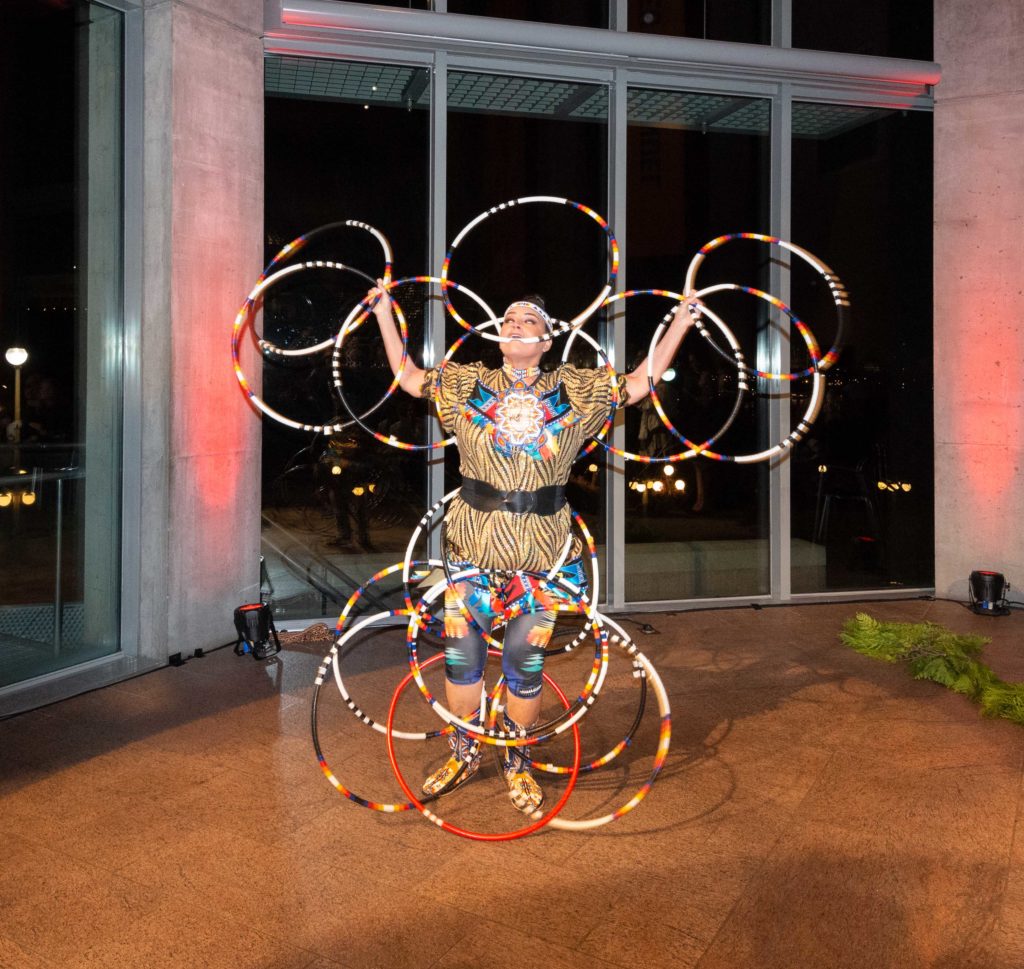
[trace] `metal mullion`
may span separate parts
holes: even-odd
[[[447,52],[438,50],[432,66],[431,83],[429,221],[429,265],[440,267],[444,258],[447,242],[447,81],[448,61]],[[432,366],[440,363],[446,351],[445,326],[447,315],[442,304],[437,300],[430,300],[429,328],[424,349],[429,349],[428,361]],[[444,495],[445,448],[428,452],[427,467],[427,506],[431,506]],[[440,529],[434,529],[428,540],[429,556],[440,557]],[[429,420],[431,444],[440,441],[444,433],[437,420]]]
[[[123,56],[122,179],[122,288],[122,354],[121,537],[120,650],[127,655],[137,655],[140,629],[142,509],[142,415],[141,334],[143,267],[143,134],[144,15],[141,10],[133,9],[124,13]]]
[[[609,0],[609,29],[619,32],[628,32],[628,10],[629,0]]]
[[[791,596],[791,453],[788,448],[780,457],[770,462],[769,485],[770,589],[774,601],[787,602]],[[789,240],[791,232],[791,166],[792,96],[788,85],[782,84],[772,106],[770,137],[770,234]],[[790,333],[787,320],[780,320],[781,326],[768,328],[768,367],[758,366],[777,373],[787,373],[790,368]],[[790,401],[788,393],[774,393],[769,401],[769,439],[782,440],[788,435],[790,427]],[[788,305],[790,301],[790,258],[783,251],[771,261],[769,273],[769,291]]]
[[[775,47],[792,48],[792,0],[772,0],[771,45]]]
[[[620,271],[616,283],[616,292],[623,292],[626,284],[627,222],[627,166],[628,85],[625,71],[618,70],[609,91],[608,145],[609,220],[617,235],[620,249]],[[625,468],[623,459],[608,453],[606,467],[607,513],[606,528],[606,602],[612,608],[623,608],[625,604]],[[615,303],[615,312],[607,315],[605,342],[611,344],[612,363],[618,368],[626,360],[625,302]],[[622,449],[625,444],[624,421],[619,417],[610,432],[612,444]]]

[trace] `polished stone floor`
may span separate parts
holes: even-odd
[[[259,663],[226,649],[0,723],[0,967],[211,967],[297,969],[340,967],[698,967],[704,969],[907,967],[1017,969],[1024,964],[1024,832],[1021,821],[1024,727],[981,719],[966,699],[839,645],[837,630],[858,609],[882,619],[934,621],[993,637],[984,657],[1006,680],[1024,680],[1024,612],[998,619],[975,617],[957,603],[914,601],[643,615],[626,624],[662,675],[673,707],[672,747],[665,770],[648,798],[622,820],[591,833],[547,831],[511,843],[478,843],[451,836],[411,812],[385,816],[340,798],[317,767],[308,733],[312,682],[325,645],[292,642],[276,663]],[[355,720],[328,681],[317,718],[325,757],[344,783],[374,801],[403,800],[388,765],[384,737]],[[657,738],[657,709],[652,697],[632,746],[602,771],[582,777],[564,812],[570,818],[602,816],[627,800],[648,775]],[[342,665],[346,688],[372,718],[383,719],[404,669],[401,632],[370,632]],[[599,702],[580,724],[585,759],[610,748],[630,725],[640,692],[627,663],[615,655]],[[521,826],[489,761],[476,779],[436,807],[451,823],[495,833]],[[401,769],[415,779],[439,759],[443,740],[397,743]],[[395,721],[403,730],[427,729],[433,715],[414,691],[399,701]],[[583,650],[548,664],[555,681],[575,690],[591,665]],[[547,749],[553,762],[572,756],[567,736]],[[554,777],[545,784],[552,801],[565,782]],[[427,683],[441,686],[436,665]]]

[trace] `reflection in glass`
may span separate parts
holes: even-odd
[[[0,87],[0,128],[18,135],[3,139],[0,189],[0,342],[6,352],[0,379],[0,687],[116,652],[119,648],[122,312],[121,251],[122,14],[94,4],[63,5],[27,0],[9,9],[0,38],[3,78]]]
[[[629,98],[626,277],[628,289],[681,289],[688,262],[702,244],[728,231],[766,231],[769,105],[761,100],[648,89],[630,89]],[[741,465],[697,458],[670,464],[626,463],[626,596],[631,601],[765,594],[769,591],[768,465]],[[729,417],[738,391],[735,367],[693,332],[682,345],[674,367],[657,388],[671,422],[689,439],[701,442],[716,432]],[[768,249],[750,241],[726,245],[708,256],[697,285],[730,282],[767,288]],[[770,324],[762,302],[739,293],[712,296],[712,307],[728,323],[751,361]],[[649,400],[625,411],[626,449],[659,458],[687,449],[666,431]],[[715,445],[727,454],[748,453],[766,447],[767,389],[756,386],[746,397],[733,427]],[[668,300],[640,296],[626,303],[626,370],[638,364],[647,353],[654,328],[672,305]]]
[[[933,1],[928,0],[862,0],[855,4],[817,0],[792,0],[792,47],[797,48],[929,60],[933,58]]]
[[[560,196],[579,202],[607,215],[607,91],[604,87],[567,81],[452,71],[449,76],[447,231],[449,239],[484,209],[510,199],[534,195]],[[500,314],[511,301],[530,294],[542,294],[553,317],[569,319],[590,303],[608,278],[607,239],[594,221],[565,206],[532,203],[486,219],[461,245],[451,263],[451,278],[473,288]],[[600,450],[576,463],[568,490],[569,501],[584,518],[599,544],[603,570],[605,531],[605,456]],[[460,361],[483,360],[493,366],[500,360],[496,346],[474,339],[458,352]],[[577,341],[571,361],[578,366],[595,366],[596,355]],[[457,454],[446,454],[446,487],[458,484]],[[556,367],[565,343],[557,341],[542,367]],[[599,341],[604,339],[603,320],[595,317],[585,327]],[[450,345],[462,331],[449,321],[445,340]]]
[[[560,0],[556,4],[546,0],[447,0],[447,12],[543,23],[590,27],[608,27],[608,0]]]
[[[932,412],[931,114],[888,112],[842,106],[794,104],[792,236],[839,272],[851,295],[852,309],[843,355],[829,373],[824,410],[804,444],[795,450],[791,464],[793,592],[932,585],[933,575]],[[792,305],[812,326],[821,344],[829,344],[834,333],[828,292],[817,276],[794,264]],[[803,366],[805,357],[794,351],[794,367]],[[800,388],[794,388],[794,408],[801,403]]]
[[[700,0],[629,0],[628,13],[628,30],[632,32],[757,44],[769,44],[771,39],[771,3],[767,0],[718,0],[712,3]]]
[[[339,359],[345,400],[367,428],[357,427],[332,385],[330,350],[308,357],[264,359],[263,392],[268,404],[287,416],[313,424],[342,422],[347,428],[332,434],[298,432],[263,419],[263,523],[264,587],[278,619],[315,616],[335,617],[354,588],[383,565],[402,559],[408,537],[427,504],[424,454],[402,451],[373,439],[370,431],[416,443],[428,440],[428,405],[399,392],[366,415],[385,396],[392,379],[372,318],[345,341]],[[399,66],[270,55],[266,61],[266,260],[287,242],[321,225],[346,220],[359,220],[380,229],[394,247],[394,279],[428,272],[429,77],[425,70]],[[346,315],[384,270],[382,247],[365,229],[341,225],[317,235],[290,261],[333,260],[351,269],[316,268],[289,275],[267,293],[257,325],[266,339],[283,348],[311,347],[337,332]],[[409,320],[409,352],[419,361],[426,338],[427,290],[409,283],[393,293]]]

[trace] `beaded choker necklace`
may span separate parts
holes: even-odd
[[[503,363],[502,370],[513,382],[522,381],[533,378],[539,375],[541,371],[539,366],[535,366],[524,368],[514,368],[507,362]]]

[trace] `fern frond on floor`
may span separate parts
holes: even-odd
[[[982,715],[1008,719],[1024,725],[1024,683],[1006,683],[978,658],[989,639],[979,636],[959,635],[934,623],[904,623],[880,622],[862,612],[845,623],[840,638],[844,643],[862,654],[889,662],[905,662],[914,678],[933,681],[968,697],[980,705]]]

